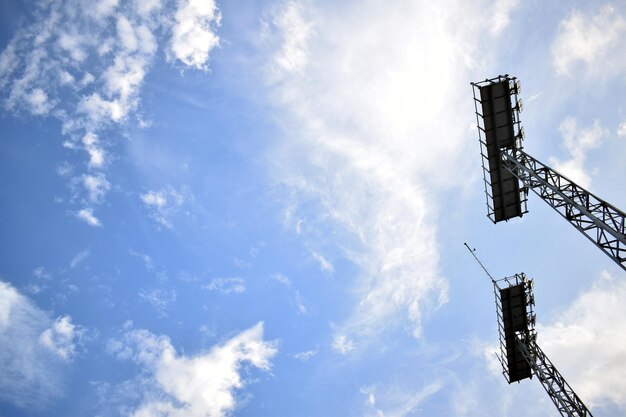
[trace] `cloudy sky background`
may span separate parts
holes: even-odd
[[[195,0],[1,2],[0,8],[1,192],[0,219],[0,410],[1,416],[421,416],[544,416],[558,413],[536,379],[508,386],[494,357],[497,340],[492,288],[462,244],[467,240],[497,278],[523,271],[535,279],[539,343],[595,415],[626,414],[626,318],[624,272],[533,194],[526,217],[495,226],[487,219],[470,82],[506,73],[521,78],[526,151],[620,208],[626,207],[623,180],[626,176],[626,5],[617,2],[419,1],[203,1]]]

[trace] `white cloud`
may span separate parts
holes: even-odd
[[[283,285],[287,287],[291,287],[291,282],[289,278],[281,273],[277,273],[272,275],[272,279],[276,280],[277,281]]]
[[[401,417],[410,416],[418,414],[419,406],[425,401],[440,391],[444,387],[444,382],[438,380],[429,383],[417,390],[412,390],[405,387],[393,384],[380,389],[376,386],[362,387],[359,392],[367,397],[365,402],[366,412],[365,416],[388,417]]]
[[[245,364],[267,372],[271,366],[270,359],[278,352],[273,342],[263,341],[263,322],[258,324],[236,335],[224,343],[213,347],[208,352],[192,356],[178,354],[167,336],[157,336],[145,330],[133,330],[126,332],[122,341],[111,341],[108,346],[109,351],[122,359],[131,359],[138,363],[148,373],[150,380],[137,383],[148,387],[144,399],[131,413],[132,417],[160,416],[165,417],[223,417],[229,415],[237,406],[235,392],[244,388],[247,382],[242,376]]]
[[[48,113],[52,109],[53,105],[49,102],[48,97],[44,90],[40,88],[35,88],[27,95],[25,99],[30,107],[30,111],[35,115],[44,115]]]
[[[252,265],[250,262],[246,261],[243,259],[236,257],[235,256],[232,260],[233,264],[238,268],[243,270],[244,269],[249,269]]]
[[[154,268],[154,264],[152,259],[149,255],[142,253],[136,251],[132,249],[129,249],[129,254],[132,256],[140,258],[143,262],[146,269],[150,270]]]
[[[168,228],[172,228],[172,218],[178,211],[185,201],[185,198],[182,193],[170,187],[167,187],[157,191],[149,191],[139,196],[142,201],[149,210],[151,218],[160,225]]]
[[[112,14],[115,10],[118,4],[119,0],[100,0],[95,2],[94,7],[87,7],[87,13],[91,14],[94,18],[99,19],[104,19]]]
[[[104,120],[110,119],[113,121],[120,121],[124,114],[119,102],[115,100],[109,100],[103,99],[99,93],[95,93],[81,98],[78,104],[78,112],[87,116],[89,121],[88,124],[95,128]],[[65,123],[68,130],[74,129],[74,121],[71,120]]]
[[[70,34],[66,32],[62,32],[58,38],[58,44],[64,52],[68,53],[71,58],[79,63],[83,62],[86,58],[87,54],[83,48],[83,42],[85,38],[77,34]]]
[[[90,168],[100,168],[104,165],[105,161],[106,153],[103,148],[99,144],[98,136],[93,133],[89,132],[82,138],[83,145],[88,154],[90,159],[88,164]]]
[[[20,293],[8,283],[0,281],[0,347],[0,400],[11,403],[19,407],[36,408],[44,408],[51,399],[61,396],[63,390],[60,365],[64,362],[38,341],[41,335],[49,325],[54,327],[52,320],[29,299]]]
[[[215,28],[219,26],[221,17],[214,0],[178,0],[177,10],[175,15],[170,50],[174,57],[188,66],[206,70],[210,51],[219,45],[219,38],[215,32]]]
[[[210,52],[219,42],[215,30],[219,25],[220,14],[214,1],[193,0],[183,1],[137,0],[120,4],[118,0],[91,1],[77,8],[71,0],[61,0],[56,2],[39,1],[32,23],[17,30],[0,56],[0,99],[8,111],[29,113],[36,116],[53,116],[61,121],[63,134],[70,138],[63,142],[71,149],[83,149],[89,156],[88,169],[102,169],[110,159],[106,149],[114,143],[98,141],[98,134],[104,129],[125,123],[139,105],[142,85],[156,55],[160,43],[168,43],[175,58],[194,68],[206,68]],[[102,186],[95,192],[89,187],[85,191],[92,203],[101,196]],[[68,201],[74,203],[81,200],[74,198]],[[167,15],[175,10],[175,18]]]
[[[604,270],[591,288],[583,293],[551,323],[537,326],[539,336],[538,343],[559,370],[567,379],[576,392],[591,408],[612,402],[626,412],[626,381],[623,376],[626,372],[626,363],[623,359],[626,355],[626,324],[623,319],[626,315],[626,304],[622,303],[626,295],[626,282],[620,277],[614,277]]]
[[[87,249],[80,252],[71,260],[70,265],[70,269],[73,269],[85,260],[90,255],[90,251]]]
[[[626,34],[626,20],[610,5],[605,5],[595,14],[586,14],[574,9],[568,17],[560,23],[559,31],[552,46],[552,57],[554,66],[558,74],[572,75],[579,67],[594,74],[596,74],[626,70],[626,49],[623,39]]]
[[[342,354],[347,354],[355,349],[355,345],[353,341],[349,339],[345,334],[339,334],[334,337],[332,344],[333,349]]]
[[[83,86],[84,87],[89,85],[95,81],[95,78],[91,73],[87,72],[86,71],[83,77],[80,82],[81,86]]]
[[[135,7],[138,13],[143,16],[148,16],[153,13],[161,9],[162,5],[160,0],[135,0]]]
[[[102,172],[94,174],[86,174],[82,175],[81,179],[84,187],[88,194],[88,197],[91,203],[100,203],[110,188],[110,183],[106,179],[105,175]]]
[[[511,14],[519,4],[519,0],[497,0],[493,5],[493,24],[490,31],[493,36],[497,36],[509,25],[510,21],[510,16]]]
[[[584,187],[588,187],[591,182],[591,176],[586,170],[584,166],[587,154],[591,150],[599,147],[603,140],[608,135],[608,131],[601,126],[599,121],[595,120],[591,128],[580,128],[576,119],[572,117],[568,117],[559,125],[559,130],[563,138],[563,146],[569,154],[570,158],[563,161],[553,157],[549,157],[550,164],[558,171],[571,180]]]
[[[300,230],[300,238],[316,249],[333,247],[333,259],[347,259],[357,266],[359,273],[353,282],[352,313],[334,330],[363,346],[360,339],[371,337],[399,325],[419,338],[423,318],[447,300],[447,282],[440,274],[437,224],[441,193],[467,183],[475,171],[464,156],[474,151],[475,142],[468,139],[472,114],[467,113],[467,80],[492,57],[483,46],[494,40],[483,35],[494,27],[491,17],[466,3],[452,0],[440,2],[398,1],[393,7],[377,2],[342,2],[340,6],[333,4],[323,13],[309,2],[288,1],[270,17],[265,39],[275,47],[268,68],[284,68],[283,52],[297,45],[297,56],[304,56],[296,72],[282,74],[273,70],[268,81],[277,110],[276,115],[285,130],[284,138],[271,152],[271,167],[285,203],[289,226]],[[510,13],[514,3],[502,3],[501,13]],[[314,28],[314,36],[302,36],[302,27]],[[461,116],[465,121],[449,122],[452,114]],[[299,18],[283,18],[297,10]],[[441,170],[446,166],[454,166],[455,170]]]
[[[326,259],[323,255],[315,251],[310,251],[311,255],[319,264],[322,271],[332,274],[334,272],[334,268],[333,264]]]
[[[309,360],[316,355],[317,355],[318,351],[317,349],[315,350],[310,350],[296,353],[292,356],[296,359],[305,362]]]
[[[167,203],[167,198],[165,192],[161,191],[150,191],[146,193],[141,195],[140,196],[141,200],[147,205],[156,207],[160,208],[164,207]]]
[[[50,280],[51,278],[51,274],[44,269],[43,267],[38,267],[33,270],[33,271],[32,275],[38,279]]]
[[[626,122],[622,122],[618,127],[617,131],[617,135],[621,137],[626,137]]]
[[[293,73],[302,75],[307,65],[308,57],[308,50],[307,46],[310,38],[314,33],[314,27],[313,23],[307,16],[307,8],[303,2],[295,1],[290,1],[284,3],[282,8],[278,10],[272,18],[272,23],[281,33],[283,40],[281,47],[275,54],[273,58],[274,67],[271,69],[280,75]]]
[[[238,277],[222,277],[213,279],[207,284],[202,286],[203,289],[214,291],[217,291],[223,294],[227,294],[236,293],[234,294],[243,293],[246,289],[245,282],[242,278]]]
[[[73,75],[66,70],[60,70],[59,73],[59,80],[62,86],[63,85],[73,85],[76,81]]]
[[[118,38],[123,48],[130,52],[137,50],[138,46],[138,41],[133,28],[130,23],[128,19],[124,16],[119,16],[117,23],[117,28]]]
[[[102,225],[99,219],[94,216],[93,211],[91,208],[84,208],[75,213],[76,217],[81,220],[93,227],[101,227]]]
[[[51,327],[43,331],[39,337],[39,343],[46,348],[65,361],[69,360],[76,355],[76,346],[80,341],[85,332],[84,328],[73,324],[70,316],[61,316],[55,320]]]
[[[38,267],[33,270],[32,274],[33,278],[24,288],[27,292],[33,294],[37,294],[47,289],[52,276],[44,267]]]
[[[0,89],[3,89],[10,80],[10,77],[16,69],[19,63],[19,60],[17,54],[17,45],[15,41],[11,41],[0,55]]]
[[[140,291],[138,295],[142,300],[146,301],[150,304],[162,315],[166,315],[168,310],[172,307],[176,300],[176,292],[173,290],[168,291],[163,289],[154,288],[146,290],[146,289]]]
[[[300,314],[305,314],[307,313],[307,309],[305,305],[304,306],[304,301],[299,291],[295,290],[295,297],[296,307],[299,315]]]

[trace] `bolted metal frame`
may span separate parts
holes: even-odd
[[[503,374],[508,383],[519,382],[523,379],[530,378],[534,375],[540,382],[561,415],[569,417],[594,417],[537,343],[537,334],[535,328],[536,315],[534,309],[533,281],[522,272],[499,280],[492,279],[498,320],[498,329],[500,344],[500,354],[496,354],[503,368]],[[525,310],[522,314],[527,315],[523,325],[507,338],[504,323],[502,292],[508,288],[523,286],[525,301]],[[529,366],[529,373],[520,376],[511,370],[511,366],[519,365],[520,360]]]
[[[515,370],[510,369],[513,364],[526,360],[522,353],[516,345],[514,337],[507,338],[504,321],[503,302],[501,296],[503,288],[504,289],[521,285],[524,289],[525,305],[525,320],[526,326],[520,333],[526,338],[536,338],[535,324],[536,318],[534,311],[533,281],[527,277],[523,272],[512,276],[493,281],[499,339],[500,345],[500,353],[496,354],[502,366],[504,376],[508,383],[517,382],[526,377],[532,378],[532,374],[512,380],[511,376],[516,374]]]
[[[491,191],[492,189],[490,165],[485,122],[484,116],[482,113],[481,97],[480,92],[481,88],[493,84],[503,82],[507,82],[509,87],[510,98],[509,106],[512,117],[512,127],[515,140],[513,144],[513,149],[521,149],[523,146],[524,132],[519,115],[522,109],[522,103],[518,95],[521,89],[519,81],[516,77],[512,77],[506,74],[479,82],[472,83],[476,118],[477,122],[476,124],[479,134],[480,151],[484,182],[484,191],[486,196],[487,216],[493,223],[497,223],[494,196]],[[527,198],[528,190],[522,187],[519,191],[520,217],[527,212]],[[504,208],[504,192],[501,182],[495,186],[499,188],[499,194],[501,199],[500,206]],[[496,168],[498,178],[502,178],[502,168],[499,163]],[[500,143],[496,148],[501,149]]]
[[[522,181],[526,189],[530,188],[564,218],[591,241],[623,269],[626,270],[626,214],[609,203],[601,199],[520,149],[501,151],[502,166]]]
[[[592,417],[591,413],[557,369],[541,349],[536,342],[536,334],[527,336],[516,334],[516,342],[519,350],[528,363],[546,391],[561,415],[565,417]]]

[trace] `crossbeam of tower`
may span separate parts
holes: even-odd
[[[501,151],[503,166],[519,179],[525,186],[533,191],[542,199],[621,267],[626,270],[626,214],[617,208],[573,182],[520,149],[512,151]]]
[[[504,75],[472,84],[479,136],[487,202],[487,215],[495,223],[517,217],[522,217],[527,211],[527,197],[529,188],[549,205],[622,268],[626,271],[626,214],[614,206],[585,189],[522,150],[523,146],[524,133],[519,116],[523,104],[518,96],[520,92],[520,84],[516,77]]]
[[[500,345],[500,353],[496,355],[501,363],[504,376],[508,383],[518,382],[536,376],[562,417],[593,417],[589,410],[540,347],[537,342],[537,333],[535,328],[536,316],[534,310],[535,300],[533,290],[533,281],[523,273],[495,280],[477,256],[474,250],[466,243],[464,244],[491,281],[493,286],[496,308],[497,326]]]
[[[517,348],[538,378],[547,393],[562,416],[567,417],[592,417],[592,414],[553,364],[545,354],[536,342],[536,337],[525,337],[518,334],[516,337]]]

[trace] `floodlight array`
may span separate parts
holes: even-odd
[[[516,78],[505,75],[472,84],[474,96],[475,111],[479,136],[488,217],[495,223],[515,217],[520,217],[527,212],[527,188],[521,185],[514,175],[502,166],[500,152],[504,150],[511,150],[522,149],[523,145],[524,134],[519,114],[523,108],[522,100],[517,96],[521,90],[521,84]]]
[[[498,322],[498,329],[500,345],[500,352],[497,356],[502,366],[505,379],[510,383],[532,377],[532,368],[517,344],[516,339],[520,337],[525,340],[536,339],[533,286],[533,281],[522,272],[493,282]],[[512,294],[516,301],[511,302]]]

